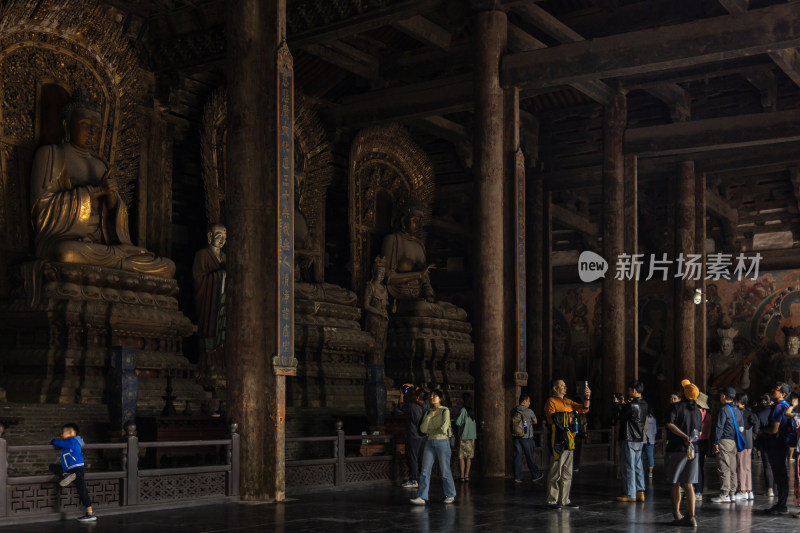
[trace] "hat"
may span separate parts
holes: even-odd
[[[696,400],[696,404],[700,407],[704,409],[709,409],[708,400],[708,395],[704,393],[701,392],[700,391]]]
[[[689,400],[696,400],[699,395],[699,390],[697,386],[693,384],[687,379],[686,379],[681,382],[681,384],[683,387],[683,393],[685,398]]]
[[[732,387],[726,387],[719,391],[727,397],[725,398],[731,399],[735,399],[736,397],[736,390]]]

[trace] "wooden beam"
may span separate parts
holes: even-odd
[[[706,203],[707,211],[734,225],[734,226],[738,224],[739,218],[738,210],[732,207],[726,200],[721,197],[713,190],[707,189],[706,192]]]
[[[773,60],[796,85],[800,86],[800,51],[796,49],[791,49],[777,50],[769,53],[769,55]]]
[[[596,238],[600,235],[599,225],[590,221],[590,220],[578,213],[555,204],[551,204],[551,213],[553,221],[561,224],[582,234],[587,237]]]
[[[740,148],[800,140],[800,110],[743,115],[632,129],[625,130],[625,145],[626,153],[634,153],[642,157],[685,154],[730,148]]]
[[[503,57],[503,83],[508,86],[540,88],[557,86],[595,79],[628,76],[725,60],[800,46],[800,11],[795,3],[777,5],[748,12],[746,16],[728,15],[670,26],[627,33],[540,50],[510,54]]]
[[[440,116],[430,116],[412,122],[413,127],[427,133],[448,141],[453,144],[456,153],[462,161],[465,167],[471,168],[473,161],[473,152],[470,132],[462,125]]]
[[[747,12],[749,5],[749,0],[718,0],[721,5],[731,14],[741,14]]]
[[[408,0],[395,3],[383,8],[368,10],[358,15],[330,24],[290,35],[287,42],[291,48],[304,47],[310,44],[317,44],[372,30],[420,15],[434,10],[442,4],[442,0]]]
[[[765,111],[776,111],[777,89],[777,84],[774,72],[770,67],[766,66],[758,67],[743,69],[741,73],[749,83],[759,91],[761,98],[762,109]]]
[[[508,33],[508,38],[507,47],[509,51],[516,52],[529,51],[547,48],[546,44],[532,36],[517,26],[511,23],[508,23],[507,31]]]
[[[663,83],[644,89],[644,90],[667,105],[673,122],[684,122],[689,120],[691,116],[691,98],[688,92],[679,85],[675,83]]]
[[[421,15],[418,15],[411,18],[399,21],[394,24],[395,27],[415,39],[423,43],[445,50],[449,50],[452,40],[450,32]]]
[[[304,47],[305,51],[325,61],[364,78],[369,79],[377,79],[379,76],[379,65],[377,59],[369,56],[363,52],[347,44],[337,41],[333,41],[325,44],[311,44]]]

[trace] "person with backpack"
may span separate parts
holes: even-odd
[[[760,430],[760,425],[758,417],[751,411],[747,408],[748,398],[747,394],[742,393],[737,395],[737,404],[742,414],[744,429],[743,434],[745,442],[745,448],[737,453],[737,468],[738,490],[735,496],[735,500],[753,500],[754,496],[752,490],[752,464],[753,436]]]
[[[545,415],[550,430],[549,443],[552,456],[552,462],[547,477],[547,506],[552,509],[579,509],[578,505],[570,501],[574,445],[574,436],[570,429],[570,420],[572,411],[589,412],[591,390],[585,386],[583,404],[565,398],[567,384],[561,379],[553,379],[551,383],[553,394],[547,401],[545,405]]]
[[[533,430],[538,421],[534,412],[530,407],[531,400],[528,394],[522,393],[519,398],[519,405],[512,410],[511,417],[511,435],[513,439],[513,447],[514,481],[522,484],[522,458],[525,457],[533,482],[540,480],[543,476],[533,456],[535,446]]]
[[[713,446],[713,453],[718,454],[717,461],[717,468],[720,479],[721,487],[720,496],[712,499],[712,503],[735,503],[735,492],[738,484],[737,471],[737,453],[745,448],[744,438],[741,432],[744,428],[741,410],[734,404],[736,397],[736,391],[731,387],[725,387],[720,393],[720,401],[722,406],[717,416],[717,422],[715,428]]]
[[[459,482],[468,482],[472,459],[474,458],[474,445],[476,437],[476,423],[474,419],[474,415],[472,397],[470,393],[462,394],[463,406],[455,423],[459,444],[459,449],[458,453],[460,472]]]
[[[789,483],[787,465],[787,458],[788,448],[785,441],[786,433],[791,431],[794,426],[793,422],[785,415],[790,405],[785,401],[791,392],[790,386],[783,382],[778,382],[770,393],[771,399],[775,402],[772,406],[767,425],[760,430],[758,438],[762,445],[763,451],[767,454],[777,489],[777,502],[763,512],[772,515],[780,515],[788,513],[787,505],[789,489]]]

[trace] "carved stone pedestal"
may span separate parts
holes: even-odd
[[[437,318],[392,316],[390,320],[387,340],[386,375],[398,383],[408,382],[428,388],[441,388],[448,396],[448,406],[460,405],[462,392],[474,392],[474,379],[470,374],[470,365],[474,359],[474,346],[470,337],[472,327],[469,322]]]
[[[361,330],[360,322],[361,310],[356,307],[295,298],[295,354],[299,362],[297,378],[287,381],[287,402],[290,407],[332,407],[343,408],[364,407],[365,374],[365,358],[372,348],[373,340],[370,334]]]
[[[161,412],[167,372],[173,376],[178,405],[190,399],[198,406],[206,394],[195,382],[195,368],[182,354],[182,340],[193,332],[191,322],[178,308],[176,280],[87,265],[62,263],[47,263],[27,277],[24,290],[21,283],[11,299],[0,302],[0,365],[4,369],[0,383],[6,390],[10,401],[50,403],[104,403],[110,350],[115,345],[135,350],[138,387],[137,413],[144,414]]]

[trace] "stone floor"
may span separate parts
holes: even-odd
[[[496,532],[532,530],[550,532],[604,531],[624,532],[657,532],[682,530],[670,525],[671,515],[668,488],[657,476],[648,482],[647,502],[642,504],[623,504],[615,501],[619,485],[609,464],[583,467],[576,475],[571,498],[582,507],[578,510],[550,510],[544,507],[543,485],[515,484],[511,479],[482,481],[474,478],[469,485],[457,484],[458,492],[455,505],[444,505],[441,484],[435,481],[431,493],[431,502],[425,507],[411,506],[408,501],[415,491],[394,487],[376,487],[304,496],[282,504],[220,504],[174,510],[101,516],[95,525],[80,524],[73,520],[0,528],[0,532],[31,533],[102,532],[193,533],[320,532],[331,533],[339,531],[401,532],[488,531]],[[758,510],[769,506],[770,499],[758,494],[755,502],[719,505],[705,501],[697,505],[698,531],[737,532],[783,532],[800,531],[800,520],[790,517],[773,517],[758,514]],[[719,487],[712,460],[706,468],[712,487]],[[756,488],[762,488],[760,470],[756,470]],[[706,495],[709,499],[715,493],[707,489]]]

